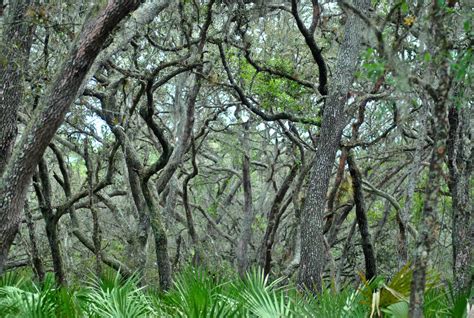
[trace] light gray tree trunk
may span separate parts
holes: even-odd
[[[331,81],[323,115],[315,161],[311,172],[309,184],[301,218],[301,258],[298,279],[298,285],[318,293],[322,288],[322,274],[325,263],[325,250],[323,238],[323,219],[325,211],[326,199],[332,169],[341,138],[342,131],[346,124],[346,119],[344,113],[348,92],[358,65],[361,43],[366,28],[364,22],[354,13],[350,12],[345,28],[345,36],[338,53],[337,61]],[[366,15],[370,5],[370,0],[355,0],[353,6]]]
[[[447,149],[448,125],[448,103],[452,80],[449,71],[450,63],[446,55],[449,49],[445,16],[446,12],[438,1],[433,1],[429,17],[432,24],[430,30],[432,37],[427,39],[427,43],[432,44],[431,56],[440,56],[440,59],[435,59],[428,69],[431,76],[429,80],[435,82],[437,87],[422,85],[423,89],[420,95],[429,95],[431,100],[427,106],[431,106],[432,117],[430,128],[433,141],[428,174],[428,179],[425,189],[423,211],[414,253],[414,268],[411,286],[409,316],[414,318],[423,317],[424,292],[426,283],[426,277],[430,253],[435,242],[439,235],[440,227],[438,217],[438,200],[440,195],[441,181]]]
[[[8,161],[11,155],[17,134],[17,111],[23,100],[23,79],[27,64],[31,47],[33,30],[26,16],[27,10],[31,3],[31,0],[19,0],[11,2],[8,11],[2,36],[0,48],[0,177],[2,176]]]

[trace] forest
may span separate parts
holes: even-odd
[[[288,317],[474,317],[473,133],[473,76],[474,2],[465,0],[0,0],[0,317],[260,317],[265,318]]]

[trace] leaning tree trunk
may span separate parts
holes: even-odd
[[[267,226],[261,245],[260,257],[259,261],[260,265],[264,270],[264,274],[267,275],[271,272],[272,255],[272,251],[276,235],[280,222],[281,217],[283,213],[282,207],[283,201],[298,171],[298,166],[296,163],[292,168],[280,187],[274,199],[270,210],[267,217]]]
[[[141,1],[136,0],[109,1],[105,9],[99,13],[96,19],[84,26],[80,35],[52,81],[39,105],[34,112],[32,121],[26,128],[22,137],[5,167],[0,182],[0,273],[2,272],[8,253],[16,234],[21,219],[21,215],[28,186],[35,169],[45,150],[63,121],[71,103],[75,100],[79,88],[94,60],[100,51],[105,40],[119,22],[140,5]],[[16,109],[5,108],[9,113],[14,112],[16,116]],[[1,115],[5,116],[3,110]]]
[[[325,212],[326,199],[332,168],[341,139],[342,131],[346,124],[344,109],[347,99],[347,95],[354,75],[358,65],[359,56],[364,29],[364,22],[355,14],[351,12],[345,27],[344,39],[339,50],[337,62],[324,109],[318,146],[316,152],[316,158],[311,173],[306,198],[301,217],[301,258],[298,279],[298,285],[303,286],[315,292],[322,291],[322,274],[325,263],[325,259],[323,231],[323,220]],[[370,5],[370,0],[354,0],[354,7],[366,15]]]
[[[361,235],[362,247],[365,260],[365,275],[367,280],[369,280],[376,276],[376,264],[375,255],[371,240],[367,218],[366,213],[366,209],[364,197],[362,189],[362,177],[359,168],[358,168],[352,151],[348,152],[347,160],[352,180],[354,196],[354,200],[356,208],[356,218],[360,235]]]

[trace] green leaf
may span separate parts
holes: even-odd
[[[427,51],[424,55],[424,61],[426,62],[430,62],[431,60],[431,54],[428,52]]]
[[[404,1],[401,5],[401,8],[400,6],[402,14],[407,14],[409,10],[409,6],[408,6],[407,2]]]

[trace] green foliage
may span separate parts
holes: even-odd
[[[101,288],[100,283],[98,282],[87,289],[87,292],[84,297],[84,302],[86,303],[85,310],[89,315],[91,317],[118,317],[126,318],[131,317],[144,317],[156,315],[156,313],[150,303],[145,294],[141,292],[141,288],[136,287],[136,282],[134,279],[126,280],[124,284],[105,289]]]
[[[163,296],[160,306],[163,312],[168,313],[170,317],[229,317],[236,316],[238,310],[237,303],[230,298],[223,295],[224,284],[219,281],[219,279],[212,275],[202,268],[186,268],[175,278],[173,290]]]
[[[409,309],[409,305],[407,302],[401,301],[403,302],[399,302],[392,304],[386,308],[382,309],[382,313],[383,311],[388,317],[407,318],[408,318]]]
[[[68,290],[56,287],[56,283],[53,275],[46,275],[44,282],[40,285],[33,284],[29,286],[23,283],[23,279],[19,279],[5,276],[11,275],[7,273],[2,279],[2,283],[9,281],[12,285],[3,285],[0,288],[0,311],[3,317],[32,317],[36,318],[65,317],[81,317],[81,311],[75,298],[75,293],[73,289]]]
[[[79,288],[70,287],[62,288],[57,287],[53,276],[48,274],[43,284],[27,284],[24,277],[15,272],[7,273],[0,278],[0,312],[2,317],[155,317],[221,318],[226,317],[322,317],[326,318],[353,317],[368,317],[374,307],[374,317],[377,317],[378,308],[385,317],[408,317],[408,301],[412,271],[409,266],[405,266],[386,285],[381,277],[365,283],[359,288],[347,287],[336,293],[330,288],[326,288],[316,298],[310,293],[299,291],[292,285],[286,285],[281,278],[271,281],[258,269],[251,270],[242,278],[235,277],[232,273],[228,276],[216,275],[203,268],[186,268],[175,277],[174,286],[169,292],[163,294],[147,287],[138,287],[139,280],[137,276],[125,279],[112,271],[105,271],[101,278],[90,278],[85,287]],[[428,276],[424,311],[426,317],[465,317],[468,300],[470,296],[466,294],[456,295],[452,290],[439,287],[431,272]],[[374,299],[378,299],[377,305],[373,303]]]
[[[370,80],[374,82],[385,72],[385,64],[380,59],[377,52],[373,48],[369,48],[362,54],[362,59],[363,63],[362,66],[365,71],[364,74]],[[361,73],[357,73],[358,77],[360,77],[363,75]]]
[[[253,66],[245,61],[240,61],[240,75],[244,82],[259,98],[260,103],[262,107],[267,110],[282,111],[293,111],[300,112],[305,110],[308,106],[303,103],[302,100],[307,91],[305,87],[293,81],[264,72],[257,72]],[[292,62],[281,58],[275,58],[266,63],[273,69],[290,75],[295,72],[295,68]]]
[[[359,290],[355,290],[348,287],[335,294],[330,288],[324,289],[322,293],[316,299],[310,295],[305,296],[305,301],[307,302],[304,313],[308,317],[325,317],[329,318],[348,317],[367,317],[368,312],[366,306],[361,303],[362,295]]]
[[[377,277],[368,282],[361,273],[361,277],[363,284],[362,293],[364,296],[363,303],[368,304],[373,304],[373,295],[375,292],[379,292],[378,299],[378,306],[382,308],[388,307],[401,301],[407,302],[410,296],[410,290],[413,273],[413,269],[411,264],[407,264],[400,269],[388,283],[385,283],[385,279],[382,277]],[[438,275],[433,270],[429,270],[426,279],[426,291],[432,290],[438,286],[439,282]]]

